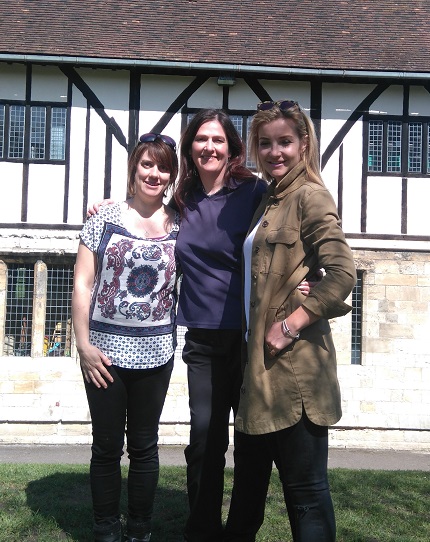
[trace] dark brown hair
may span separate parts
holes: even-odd
[[[138,143],[132,152],[128,160],[128,167],[127,190],[128,196],[133,196],[136,194],[135,185],[135,178],[137,167],[143,154],[147,151],[150,159],[156,163],[166,168],[170,173],[169,188],[175,181],[178,174],[178,158],[174,150],[160,139],[150,142]]]
[[[246,153],[244,145],[233,123],[227,114],[223,110],[211,109],[202,109],[194,116],[184,131],[181,138],[179,147],[180,151],[180,168],[179,177],[174,195],[174,198],[180,212],[182,213],[185,206],[185,201],[187,197],[200,182],[199,174],[191,157],[191,148],[195,137],[200,127],[207,122],[214,121],[218,121],[221,125],[226,135],[230,157],[226,170],[224,181],[225,184],[232,177],[236,180],[240,181],[252,178],[253,174],[243,165]]]

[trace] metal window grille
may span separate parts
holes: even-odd
[[[430,126],[428,126],[427,131],[427,173],[430,173]]]
[[[18,105],[11,105],[9,112],[9,121],[10,125],[9,134],[9,149],[8,158],[23,158],[24,152],[24,141],[25,119],[25,107]]]
[[[231,115],[230,118],[238,133],[242,138],[243,128],[243,120],[242,116],[235,115]]]
[[[176,351],[179,356],[183,355],[182,354],[183,349],[185,345],[185,334],[187,330],[187,328],[182,326],[177,326],[177,347]]]
[[[247,147],[247,144],[249,133],[250,120],[252,117],[232,115],[230,117],[235,127]],[[249,154],[248,147],[246,153],[245,163],[246,167],[254,170],[256,166],[254,162],[250,159]]]
[[[31,109],[31,117],[30,140],[30,159],[45,159],[45,147],[46,125],[46,108],[41,106],[33,106]]]
[[[369,139],[368,146],[368,172],[382,172],[382,160],[383,138],[383,121],[370,121],[368,128],[368,135]]]
[[[4,152],[4,129],[5,111],[5,107],[4,105],[0,105],[0,158],[3,158]]]
[[[422,156],[422,134],[423,128],[422,123],[412,122],[409,125],[408,160],[408,172],[415,173],[421,172]]]
[[[51,126],[50,151],[50,158],[53,160],[64,160],[65,158],[66,123],[67,113],[66,108],[52,107]]]
[[[63,267],[58,267],[48,266],[47,271],[47,291],[46,312],[45,329],[44,356],[71,356],[71,351],[72,328],[71,313],[71,299],[73,287],[73,266]]]
[[[387,125],[387,172],[401,172],[401,150],[402,128],[402,123],[399,121],[389,121]]]
[[[33,265],[13,264],[9,264],[7,275],[7,299],[6,310],[5,333],[4,355],[17,356],[29,356],[31,353],[31,337],[32,317],[33,299],[34,269]]]
[[[246,125],[247,129],[246,134],[246,166],[250,169],[255,170],[256,168],[256,163],[251,159],[249,145],[248,143],[249,139],[249,135],[251,123],[253,116],[249,116],[247,117],[246,118]]]
[[[357,281],[352,293],[352,323],[351,346],[351,364],[361,364],[362,352],[362,314],[363,292],[363,271],[357,271]]]

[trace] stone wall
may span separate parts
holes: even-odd
[[[347,315],[332,322],[333,333],[338,352],[338,368],[343,400],[343,418],[331,431],[331,445],[339,447],[391,448],[405,450],[430,451],[430,355],[428,347],[428,336],[430,332],[430,256],[428,252],[418,252],[355,250],[354,255],[358,270],[363,270],[363,353],[361,365],[350,365],[351,316]],[[0,443],[89,443],[91,439],[91,428],[85,393],[78,362],[75,358],[50,358],[0,357]],[[181,359],[179,347],[177,352],[174,371],[160,426],[160,442],[167,444],[184,444],[188,441],[189,417],[185,366]]]

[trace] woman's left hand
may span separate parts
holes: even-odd
[[[324,269],[318,269],[311,277],[307,277],[297,286],[297,290],[299,290],[303,295],[308,296],[312,288],[318,285],[325,273]]]
[[[265,343],[265,347],[271,357],[276,357],[279,353],[282,350],[288,346],[295,340],[289,337],[285,337],[282,331],[282,322],[274,322],[271,327],[268,331],[266,335]]]
[[[315,285],[315,283],[311,283],[306,279],[305,279],[297,286],[297,290],[299,290],[303,295],[308,296],[310,292],[311,287]]]

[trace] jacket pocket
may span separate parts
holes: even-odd
[[[276,230],[272,230],[268,233],[267,238],[267,242],[271,244],[275,244],[294,245],[299,237],[299,230],[288,226],[284,226]]]
[[[295,252],[300,233],[298,229],[296,229],[286,226],[275,230],[271,230],[266,237],[270,254],[267,263],[266,272],[270,274],[279,275],[283,276],[289,267],[288,263],[291,259]]]

